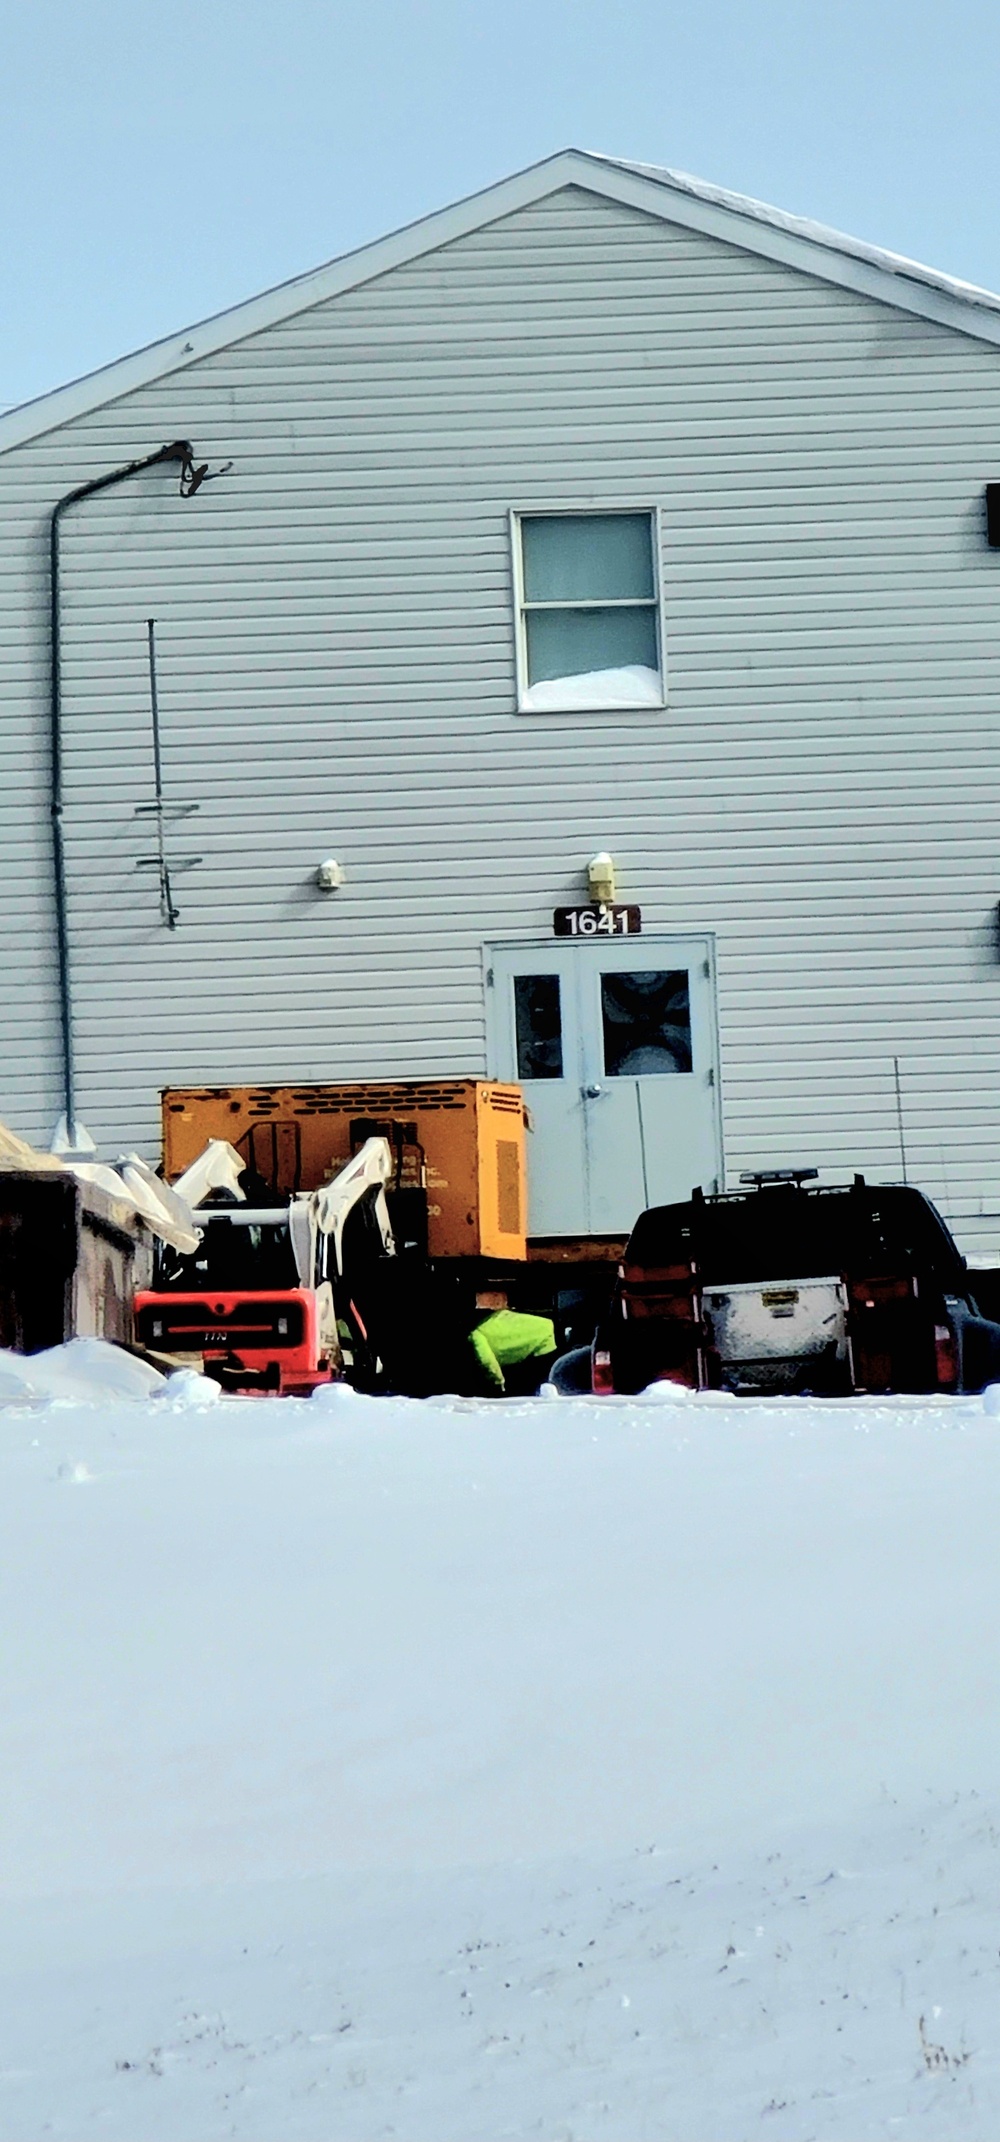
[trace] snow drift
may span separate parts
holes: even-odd
[[[526,711],[568,710],[579,709],[600,710],[662,705],[663,696],[661,679],[658,671],[646,665],[637,664],[540,680],[526,689],[521,703]]]
[[[658,1392],[638,1401],[380,1402],[334,1387],[307,1403],[204,1399],[195,1379],[142,1394],[9,1400],[0,1413],[3,1663],[0,2135],[23,2142],[45,2132],[186,2138],[545,2135],[826,2138],[904,2133],[992,2138],[1000,2122],[1000,2026],[996,2023],[1000,1564],[994,1538],[1000,1451],[995,1399],[744,1403]]]

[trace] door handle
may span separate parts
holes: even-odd
[[[583,1097],[587,1099],[594,1099],[600,1096],[603,1090],[600,1084],[586,1084],[581,1090]]]

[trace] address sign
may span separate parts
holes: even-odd
[[[581,907],[558,908],[554,911],[553,928],[555,936],[586,937],[623,937],[641,934],[641,910],[638,906],[602,903]]]

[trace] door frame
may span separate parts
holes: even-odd
[[[695,940],[705,945],[709,1006],[712,1112],[718,1163],[718,1188],[725,1191],[726,1167],[722,1094],[721,1041],[718,1008],[716,933],[712,930],[694,928],[672,932],[645,931],[630,940],[606,940],[617,945],[628,941],[636,948],[636,967],[641,966],[643,953],[647,946],[651,952]],[[482,943],[482,965],[487,1071],[489,1078],[501,1076],[495,1067],[500,1060],[501,1028],[492,963],[497,953],[539,953],[539,972],[544,972],[543,960],[568,950],[573,958],[597,957],[602,940],[530,935],[489,938]]]

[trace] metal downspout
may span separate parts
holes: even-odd
[[[50,640],[50,806],[52,833],[53,882],[55,904],[64,1114],[71,1147],[76,1144],[75,1074],[72,991],[63,818],[63,765],[59,538],[62,517],[71,506],[142,471],[164,462],[181,464],[181,495],[190,496],[206,472],[194,469],[192,446],[186,441],[176,441],[147,456],[74,488],[58,501],[51,513],[49,536],[50,580],[49,636]]]

